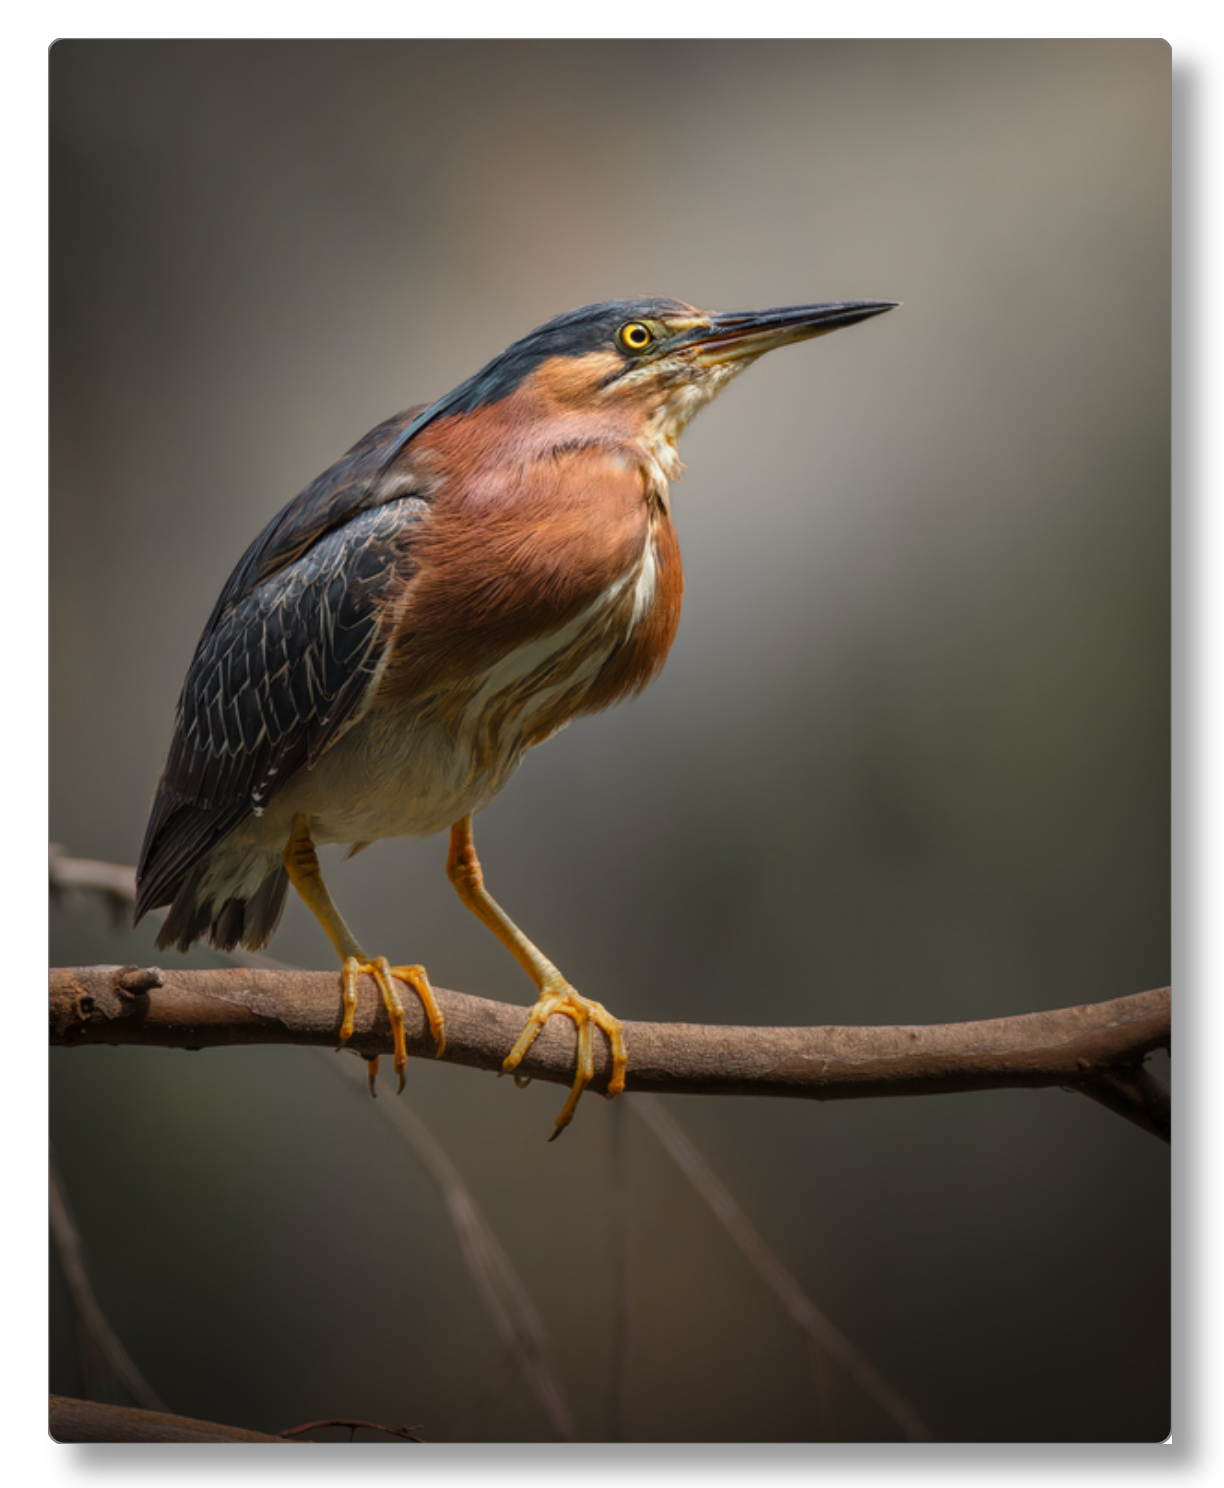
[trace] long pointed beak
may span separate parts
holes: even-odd
[[[768,309],[749,312],[718,312],[680,336],[674,345],[679,348],[688,344],[696,348],[694,358],[700,364],[718,365],[746,358],[754,358],[780,346],[813,338],[862,321],[896,307],[900,302],[850,301]]]

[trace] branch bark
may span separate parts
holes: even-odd
[[[957,1024],[874,1027],[773,1028],[644,1023],[625,1024],[630,1058],[627,1089],[647,1092],[789,1096],[821,1100],[943,1093],[999,1088],[1061,1086],[1078,1090],[1168,1141],[1168,1089],[1141,1068],[1146,1055],[1170,1044],[1170,991],[1162,988],[1100,1003]],[[240,1044],[335,1045],[341,1018],[339,974],[234,968],[200,971],[100,967],[52,970],[50,1023],[52,1045],[119,1044],[198,1048]],[[446,1019],[446,1062],[497,1071],[522,1029],[527,1010],[439,988],[434,990]],[[521,1067],[522,1076],[567,1085],[573,1077],[577,1034],[568,1018],[556,1017],[543,1029]],[[351,1047],[366,1057],[391,1051],[389,1023],[374,983],[365,977]],[[435,1049],[417,999],[406,992],[408,1048],[412,1054],[431,1058]],[[601,1039],[592,1090],[604,1090],[611,1066]]]

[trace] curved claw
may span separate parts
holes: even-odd
[[[369,959],[353,955],[345,958],[342,975],[344,1015],[340,1032],[340,1047],[352,1036],[357,1002],[357,978],[364,973],[370,975],[377,984],[392,1027],[394,1050],[394,1069],[399,1078],[397,1094],[404,1090],[407,1053],[404,1026],[404,1004],[396,984],[397,980],[411,986],[421,1001],[437,1046],[435,1057],[440,1057],[446,1048],[444,1018],[436,1001],[424,967],[420,965],[391,967],[386,957]],[[370,1086],[372,1093],[378,1062],[376,1057],[370,1064]]]
[[[627,1057],[624,1039],[624,1026],[599,1003],[584,997],[566,983],[560,989],[542,993],[529,1015],[527,1023],[503,1065],[503,1072],[514,1072],[549,1017],[556,1013],[568,1016],[576,1024],[578,1037],[575,1079],[549,1140],[554,1140],[571,1121],[582,1094],[594,1075],[594,1028],[599,1027],[608,1039],[612,1057],[612,1072],[606,1092],[611,1097],[623,1091]]]

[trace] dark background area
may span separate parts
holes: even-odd
[[[438,396],[542,319],[587,301],[658,292],[719,309],[862,297],[905,301],[881,320],[764,359],[698,420],[681,445],[690,473],[672,494],[688,580],[683,622],[665,674],[637,703],[574,726],[534,755],[476,826],[489,886],[575,984],[625,1018],[766,1024],[937,1022],[1031,1011],[1137,992],[1169,980],[1169,53],[1156,42],[957,43],[59,43],[51,50],[51,837],[79,856],[134,862],[189,655],[221,585],[252,536],[295,492],[387,413]],[[53,1052],[51,1134],[104,1308],[152,1384],[174,1410],[268,1430],[327,1415],[416,1424],[430,1440],[547,1439],[550,1430],[487,1318],[432,1184],[331,1055],[291,1050]],[[1083,1098],[1051,1090],[843,1104],[673,1098],[667,1105],[813,1299],[945,1440],[1159,1440],[1169,1427],[1168,1151]],[[545,1145],[562,1094],[414,1060],[405,1096],[461,1169],[538,1307],[580,1435],[638,1440],[888,1440],[896,1429],[835,1367],[814,1373],[804,1340],[628,1106],[587,1098],[563,1141]],[[449,888],[443,838],[324,859],[334,896],[364,944],[427,965],[438,984],[528,1005],[531,985]],[[153,928],[117,929],[97,903],[52,907],[52,964],[154,962]],[[333,951],[296,901],[271,948],[281,960],[329,968]],[[83,1388],[70,1317],[52,1267],[52,1389]]]

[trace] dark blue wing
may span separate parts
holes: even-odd
[[[138,870],[137,916],[172,900],[195,864],[251,812],[259,812],[297,771],[312,764],[336,733],[362,707],[389,637],[385,623],[388,606],[413,581],[413,534],[429,511],[426,501],[412,494],[410,462],[400,460],[389,471],[378,453],[413,414],[408,413],[379,427],[290,504],[261,534],[233,573],[197,647],[179,702],[174,738],[150,817]]]

